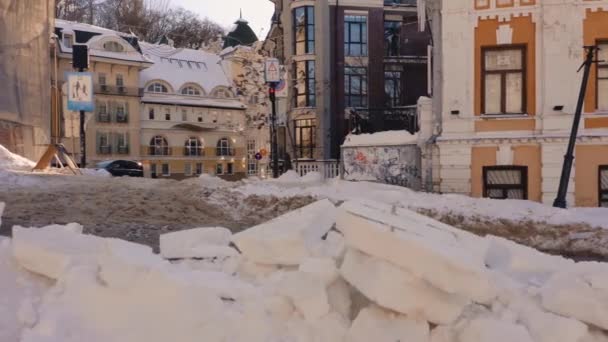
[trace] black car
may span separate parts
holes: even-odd
[[[112,160],[110,161],[105,161],[97,164],[97,168],[104,169],[109,172],[112,176],[121,177],[119,176],[139,177],[143,177],[143,167],[141,163],[133,161],[123,160]]]

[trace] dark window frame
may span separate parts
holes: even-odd
[[[384,56],[388,57],[401,56],[401,31],[403,23],[402,21],[394,20],[390,20],[384,19]],[[390,36],[393,36],[392,40],[388,41]]]
[[[600,78],[600,70],[604,70],[604,69],[608,71],[608,60],[606,60],[601,63],[596,63],[596,91],[595,106],[596,110],[599,110],[599,98],[600,100],[599,86],[600,80],[604,80],[608,82],[608,76]],[[601,45],[606,45],[608,48],[608,39],[599,39],[595,42],[598,47]],[[608,94],[605,94],[605,96],[608,96]],[[598,58],[599,60],[599,55]]]
[[[216,144],[216,156],[235,156],[234,149],[229,138],[224,137],[224,138],[219,139],[217,143]]]
[[[294,62],[294,101],[295,101],[294,105],[296,108],[309,107],[316,107],[316,66],[314,60],[303,60]],[[298,86],[300,82],[304,82],[304,92],[299,92]],[[299,77],[298,73],[302,73],[303,75]],[[303,73],[301,65],[303,65]]]
[[[316,148],[316,119],[295,119],[294,122],[294,133],[295,141],[296,159],[314,159],[314,152]],[[309,145],[304,145],[302,137],[308,129],[308,133],[307,133],[310,143]]]
[[[368,26],[367,28],[368,19],[366,15],[358,15],[346,14],[344,17],[344,56],[363,57],[368,56]],[[359,53],[353,53],[355,45],[359,51]],[[358,26],[358,37],[354,29],[354,28]]]
[[[344,70],[344,85],[345,103],[345,107],[362,108],[368,108],[368,69],[365,67],[353,67],[347,66]],[[359,89],[354,89],[353,82],[357,78],[360,85]],[[359,99],[361,106],[353,106],[353,99]]]
[[[509,44],[511,45],[497,46],[485,46],[481,48],[481,113],[484,115],[511,115],[526,114],[527,110],[527,83],[528,79],[527,72],[527,44]],[[489,71],[486,70],[486,53],[496,51],[507,51],[510,50],[520,50],[522,53],[522,68],[520,69],[495,70]],[[515,113],[508,113],[506,110],[506,103],[507,97],[506,76],[511,73],[522,73],[522,108],[521,112]],[[501,111],[498,113],[486,113],[486,76],[492,74],[497,74],[501,75]]]
[[[384,93],[386,97],[385,103],[387,107],[400,107],[405,106],[404,81],[404,76],[405,72],[402,70],[390,70],[385,68],[384,73]],[[399,76],[395,78],[394,74],[398,74]],[[389,89],[392,90],[391,93],[389,93]],[[389,84],[392,83],[392,86]]]
[[[150,140],[149,153],[151,155],[167,156],[171,154],[168,141],[164,136],[160,135],[156,135]]]
[[[483,196],[485,198],[491,198],[488,196],[489,190],[502,190],[504,195],[502,198],[498,198],[492,197],[492,199],[508,199],[507,194],[508,190],[523,190],[523,200],[528,200],[528,166],[504,165],[502,166],[485,166],[482,168]],[[488,172],[493,171],[505,171],[503,170],[520,171],[521,173],[521,184],[488,184]]]
[[[315,54],[315,25],[314,6],[302,6],[293,9],[293,47],[294,55]],[[298,39],[298,30],[300,29],[304,30],[304,39]],[[302,23],[298,22],[297,18],[303,10],[304,19]],[[299,51],[298,45],[303,43],[304,51]]]
[[[203,143],[200,138],[194,137],[190,137],[185,141],[184,148],[184,155],[187,156],[204,156],[204,148]]]
[[[608,173],[608,165],[600,165],[598,168],[598,206],[601,207],[608,207],[608,187],[604,188],[602,188],[602,173]],[[603,196],[607,196],[605,200],[603,200]]]

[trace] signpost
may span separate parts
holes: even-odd
[[[84,73],[85,69],[88,69],[89,61],[88,46],[83,44],[73,44],[72,62],[73,66],[78,72],[67,73],[68,91],[68,110],[80,111],[80,151],[81,159],[80,168],[86,167],[86,143],[85,120],[85,111],[94,112],[93,91],[93,79],[91,73]]]
[[[278,151],[278,140],[276,122],[276,88],[281,80],[280,63],[278,59],[274,58],[268,58],[265,62],[265,80],[269,87],[269,98],[271,102],[272,111],[271,116],[271,125],[270,129],[271,141],[271,156],[273,172],[273,178],[279,178]]]

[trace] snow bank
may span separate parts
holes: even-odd
[[[109,178],[113,176],[109,173],[109,172],[104,169],[93,169],[84,168],[80,169],[80,171],[84,176],[98,177],[102,177]]]
[[[199,228],[163,234],[160,237],[160,252],[163,257],[167,259],[196,258],[231,257],[239,254],[232,248],[228,247],[232,234],[229,229],[221,227],[208,227],[206,228]]]
[[[351,134],[346,137],[342,147],[369,146],[390,146],[401,145],[416,144],[418,140],[417,134],[413,135],[403,129],[402,131],[389,131],[370,134],[363,134],[357,135]]]
[[[35,162],[16,154],[12,153],[8,149],[1,145],[0,146],[0,170],[19,171],[31,171],[35,165]]]

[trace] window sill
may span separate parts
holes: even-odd
[[[478,117],[481,119],[494,119],[498,120],[503,119],[524,119],[533,117],[526,113],[521,113],[523,114],[482,114]]]

